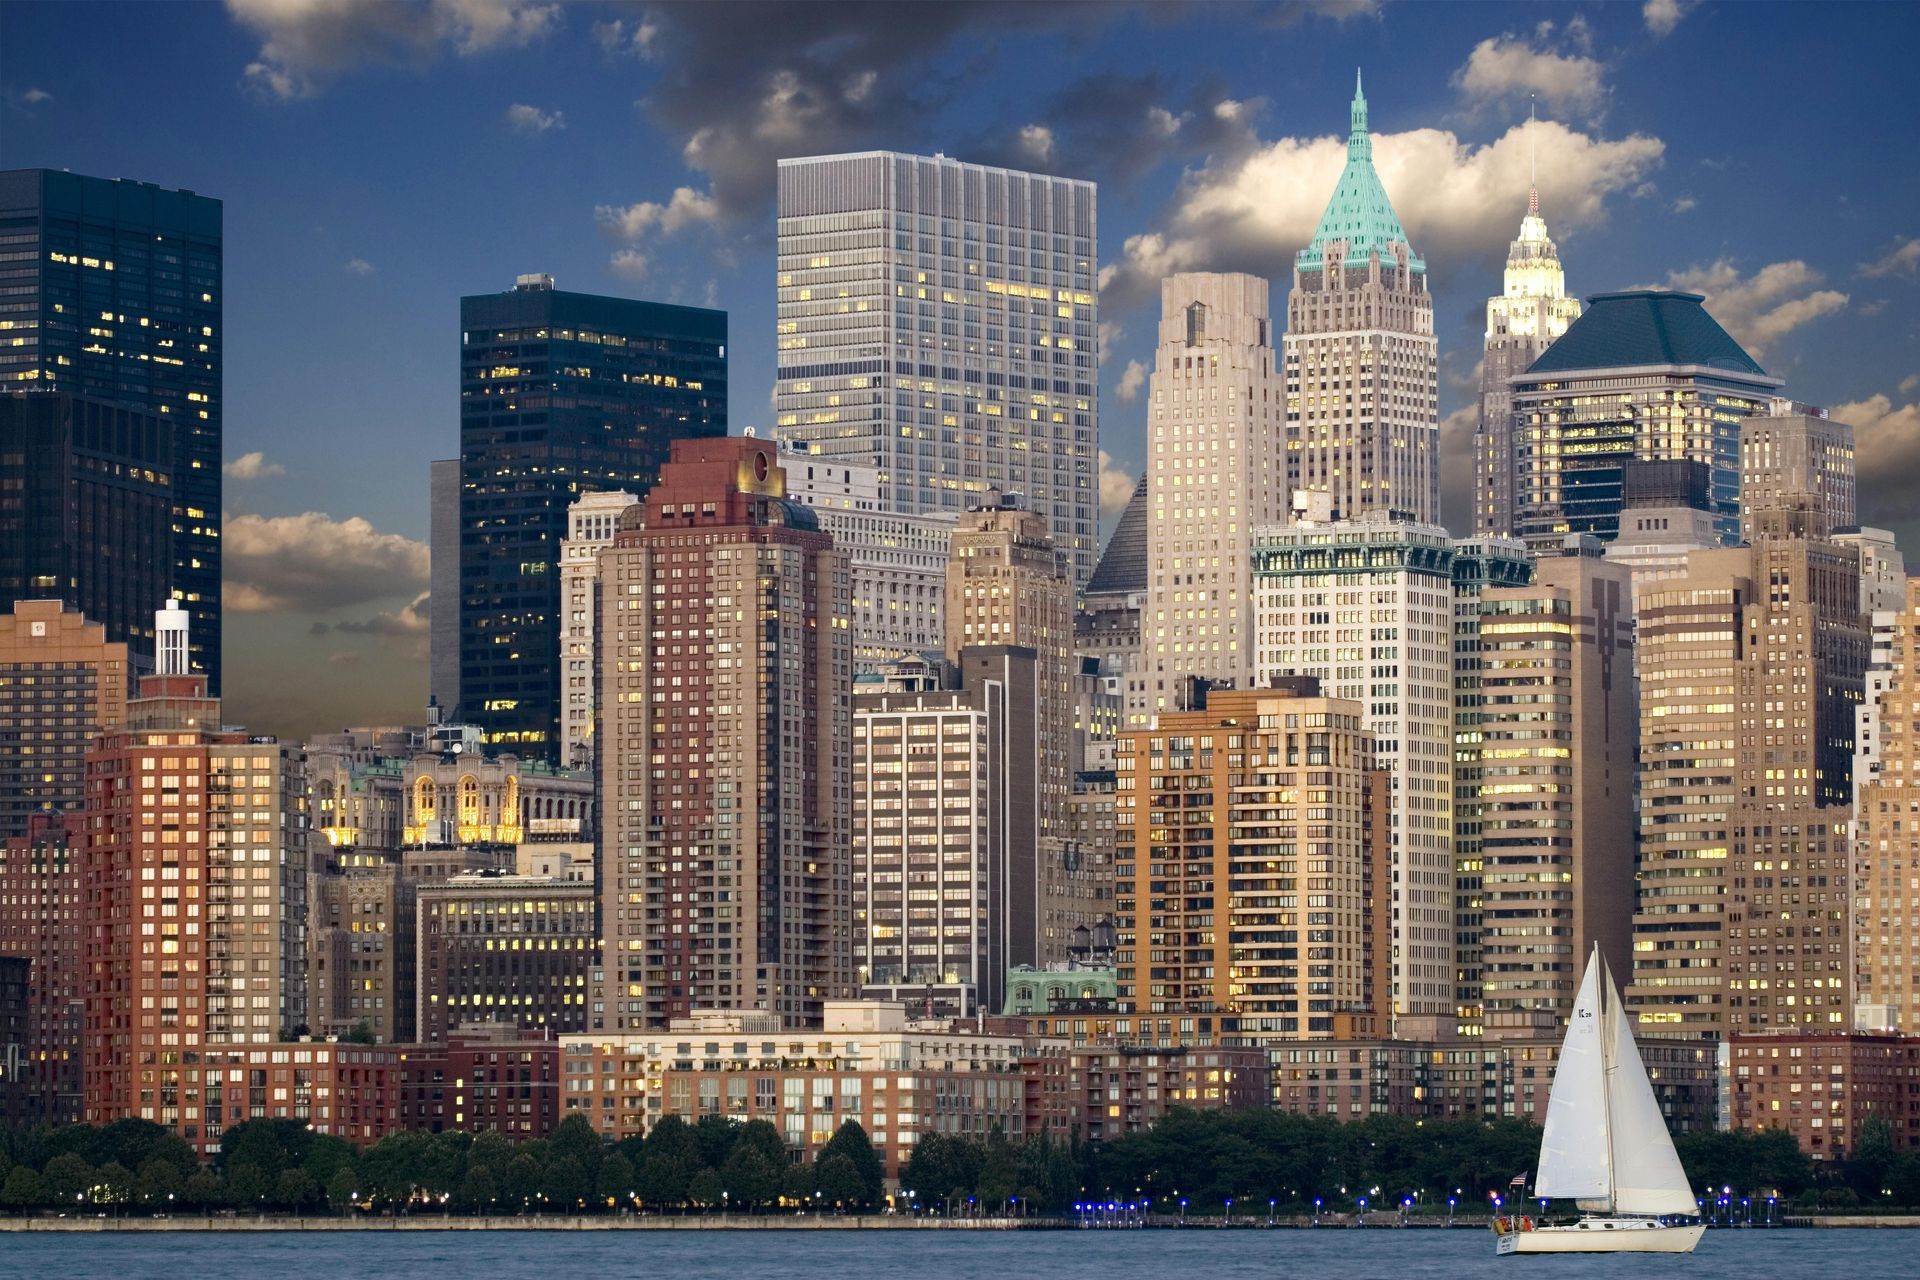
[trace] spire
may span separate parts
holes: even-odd
[[[1348,147],[1349,160],[1371,160],[1371,154],[1367,105],[1362,86],[1360,69],[1356,67],[1356,86],[1351,108],[1351,129]]]
[[[1537,187],[1537,141],[1534,130],[1535,114],[1533,95],[1530,94],[1529,121],[1528,129],[1530,174],[1529,214],[1538,215],[1539,205]]]

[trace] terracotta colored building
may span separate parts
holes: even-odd
[[[434,1131],[496,1132],[516,1142],[549,1136],[559,1118],[561,1050],[557,1039],[528,1037],[513,1029],[480,1027],[454,1032],[444,1045],[402,1046],[404,1057],[395,1123],[398,1128]]]
[[[1840,1160],[1851,1154],[1867,1119],[1878,1116],[1889,1122],[1897,1150],[1920,1150],[1920,1037],[1891,1034],[1816,1031],[1734,1035],[1729,1041],[1731,1127],[1752,1131],[1784,1129],[1816,1160]]]
[[[625,514],[600,563],[600,764],[604,813],[601,879],[606,988],[597,1023],[613,1033],[660,1027],[696,1008],[762,1008],[799,1027],[819,1017],[823,1002],[852,992],[850,581],[847,566],[811,508],[788,499],[774,442],[737,438],[675,441],[659,484]]]
[[[85,753],[94,734],[119,727],[125,711],[130,675],[127,644],[107,642],[105,627],[56,600],[22,599],[13,602],[11,613],[0,615],[0,840],[26,836],[30,818],[37,813],[78,810],[84,800]]]
[[[28,1101],[26,1113],[32,1121],[60,1124],[78,1121],[81,1108],[81,1064],[83,1029],[81,986],[81,860],[84,847],[84,821],[78,813],[38,815],[30,820],[27,835],[7,839],[0,848],[0,956],[19,956],[30,961],[26,1031],[18,1061],[7,1065]]]

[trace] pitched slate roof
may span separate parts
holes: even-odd
[[[1528,368],[1530,373],[1673,364],[1690,365],[1765,376],[1767,372],[1706,312],[1702,295],[1660,290],[1641,290],[1593,295],[1581,317]]]
[[[1148,574],[1147,545],[1147,476],[1143,473],[1122,513],[1086,587],[1087,595],[1121,594],[1146,590]]]

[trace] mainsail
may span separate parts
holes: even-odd
[[[1633,1215],[1695,1215],[1698,1210],[1607,967],[1596,946],[1574,1004],[1554,1076],[1544,1130],[1535,1194],[1543,1198],[1576,1200],[1582,1209]]]
[[[1599,992],[1599,966],[1590,963],[1574,1004],[1552,1082],[1534,1193],[1542,1198],[1602,1200],[1610,1196],[1612,1183],[1607,1117],[1605,1060],[1608,1055]]]

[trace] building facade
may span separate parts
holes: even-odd
[[[1453,543],[1441,527],[1395,522],[1376,512],[1354,520],[1326,523],[1310,519],[1257,532],[1253,554],[1256,666],[1263,684],[1293,676],[1317,676],[1330,695],[1359,704],[1376,763],[1391,779],[1385,816],[1390,838],[1390,893],[1393,969],[1390,1011],[1394,1017],[1453,1018],[1455,1006],[1454,721],[1454,624]]]
[[[510,292],[464,297],[461,302],[461,448],[459,525],[460,715],[483,728],[486,747],[559,762],[563,670],[560,556],[571,504],[588,490],[645,490],[655,482],[673,441],[724,436],[727,428],[727,326],[724,312],[559,291],[546,275],[527,275]]]
[[[628,515],[601,559],[601,794],[606,816],[600,868],[606,987],[603,1027],[611,1032],[656,1027],[695,1008],[757,1007],[795,1025],[852,989],[851,784],[851,592],[847,567],[811,509],[789,499],[773,441],[733,439],[678,442],[659,483]]]
[[[25,833],[0,840],[0,955],[28,961],[25,1025],[19,1054],[6,1062],[7,1078],[22,1100],[18,1122],[57,1125],[77,1122],[81,1113],[83,1032],[82,969],[82,863],[85,847],[85,823],[77,812],[33,816]]]
[[[1878,699],[1878,759],[1871,772],[1855,772],[1858,800],[1855,811],[1852,881],[1852,948],[1856,1005],[1853,1024],[1864,1030],[1912,1033],[1920,1029],[1920,824],[1913,815],[1920,812],[1920,579],[1909,580],[1907,608],[1874,626],[1875,651],[1885,644],[1884,690]]]
[[[561,545],[559,569],[563,604],[561,619],[562,703],[559,762],[570,769],[593,769],[593,733],[596,705],[598,569],[598,552],[611,543],[622,512],[638,498],[622,489],[586,493],[568,508],[568,535]]]
[[[126,645],[138,668],[153,669],[152,607],[168,597],[174,578],[175,424],[155,413],[62,392],[0,390],[0,490],[9,494],[0,507],[0,601],[59,601],[105,627],[106,639]]]
[[[1895,1151],[1920,1150],[1920,1102],[1913,1083],[1920,1074],[1920,1037],[1825,1030],[1734,1035],[1729,1045],[1731,1127],[1747,1132],[1779,1130],[1789,1132],[1814,1161],[1840,1161],[1854,1154],[1863,1129],[1871,1118],[1887,1122]]]
[[[1538,188],[1532,188],[1519,236],[1510,244],[1502,294],[1488,300],[1479,396],[1479,413],[1474,440],[1474,491],[1473,532],[1476,537],[1510,538],[1514,531],[1514,418],[1510,377],[1525,371],[1580,316],[1580,300],[1566,294],[1564,271],[1539,209]]]
[[[1249,687],[1252,683],[1253,597],[1248,558],[1255,527],[1285,521],[1289,512],[1287,432],[1279,362],[1273,346],[1266,281],[1249,275],[1197,273],[1171,275],[1162,282],[1159,343],[1150,380],[1145,535],[1146,562],[1137,671],[1128,693],[1127,726],[1140,729],[1174,706],[1180,681],[1195,677]]]
[[[76,811],[84,802],[85,755],[94,734],[119,728],[125,714],[130,672],[127,644],[107,641],[105,628],[54,600],[16,600],[10,613],[0,616],[0,840],[25,836],[35,815]]]
[[[0,234],[31,267],[7,269],[12,291],[0,305],[0,331],[10,335],[0,362],[0,385],[14,391],[66,393],[93,404],[46,410],[64,425],[71,500],[81,503],[76,530],[84,545],[109,545],[138,555],[127,568],[141,577],[144,597],[113,609],[119,564],[70,562],[70,579],[95,581],[51,592],[29,584],[25,596],[58,595],[108,625],[111,637],[148,656],[152,637],[133,631],[156,599],[178,596],[192,619],[190,667],[220,691],[223,389],[223,214],[221,200],[129,180],[108,180],[45,169],[0,170]],[[171,519],[165,547],[152,547],[151,507],[161,484],[170,490]],[[7,555],[0,552],[0,575],[6,575]],[[145,581],[156,570],[159,591]],[[155,556],[168,563],[158,574]]]
[[[1290,490],[1326,493],[1333,518],[1353,518],[1372,510],[1430,525],[1440,522],[1437,346],[1425,262],[1413,252],[1372,163],[1367,103],[1357,77],[1345,168],[1309,245],[1296,255],[1284,345]]]
[[[1740,425],[1741,541],[1752,543],[1765,534],[1788,536],[1823,535],[1858,526],[1853,428],[1826,416],[1825,411],[1777,398],[1768,403],[1767,410],[1744,419]]]
[[[1538,561],[1531,585],[1487,589],[1481,597],[1479,638],[1481,716],[1479,834],[1482,868],[1480,970],[1486,1036],[1525,1036],[1565,1026],[1589,955],[1597,945],[1615,971],[1630,972],[1635,869],[1633,800],[1638,738],[1638,692],[1634,676],[1630,572],[1601,558],[1597,541]]]
[[[589,879],[481,872],[420,883],[416,897],[417,999],[415,1022],[421,1042],[441,1043],[457,1028],[494,1024],[557,1035],[585,1031],[590,1027],[590,975],[599,963],[594,887]]]
[[[1382,924],[1389,873],[1376,816],[1384,788],[1358,702],[1321,695],[1318,681],[1304,677],[1271,689],[1209,692],[1198,710],[1164,714],[1152,730],[1124,732],[1118,744],[1116,834],[1115,963],[1121,1009],[1137,1015],[1179,1015],[1185,1032],[1194,1013],[1224,1014],[1243,1037],[1293,1041],[1375,1030],[1385,1018],[1391,967]]]
[[[1706,311],[1701,296],[1663,290],[1597,294],[1563,336],[1513,380],[1514,533],[1533,547],[1552,549],[1569,534],[1586,533],[1610,542],[1618,533],[1626,472],[1635,461],[1694,461],[1708,467],[1707,498],[1720,539],[1731,545],[1740,533],[1740,436],[1744,419],[1766,411],[1780,387]]]
[[[1097,552],[1098,365],[1097,192],[1093,183],[888,151],[778,161],[778,366],[775,389],[776,433],[829,457],[844,457],[879,468],[882,504],[899,513],[964,512],[995,492],[1023,494],[1067,559],[1075,586],[1086,583]]]
[[[910,514],[888,508],[881,499],[880,469],[847,455],[815,456],[802,441],[783,445],[782,462],[788,476],[789,497],[815,509],[822,527],[849,558],[853,597],[854,662],[856,674],[881,671],[890,663],[942,650],[945,640],[943,601],[955,515],[947,513]]]

